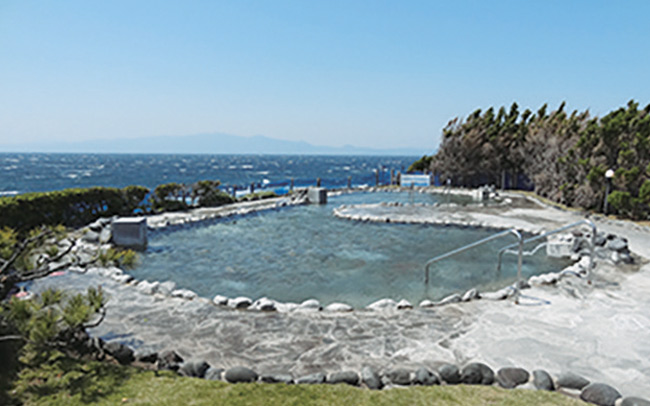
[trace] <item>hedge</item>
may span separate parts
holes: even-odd
[[[36,193],[29,193],[17,196],[0,198],[0,227],[9,227],[22,232],[29,230],[42,225],[63,225],[71,227],[78,227],[89,223],[101,217],[107,217],[115,215],[131,215],[142,203],[149,192],[147,188],[140,186],[129,186],[123,189],[102,187],[96,187],[85,189],[67,189],[59,191]]]

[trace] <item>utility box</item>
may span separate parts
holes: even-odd
[[[546,247],[547,256],[557,258],[565,258],[570,257],[575,253],[576,238],[571,234],[561,234],[557,235],[549,236]]]
[[[118,246],[140,250],[145,250],[148,242],[147,235],[147,225],[145,217],[126,217],[114,220],[112,224],[112,239],[114,244]]]
[[[327,190],[324,188],[314,187],[308,189],[307,196],[308,201],[313,204],[327,204]]]

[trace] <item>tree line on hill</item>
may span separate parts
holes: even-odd
[[[635,219],[648,219],[650,212],[650,105],[640,109],[638,103],[632,100],[627,105],[610,112],[602,118],[590,116],[589,111],[566,113],[564,101],[556,110],[549,112],[546,103],[535,112],[528,109],[520,113],[518,103],[513,103],[509,110],[505,107],[476,110],[463,119],[455,118],[444,127],[439,151],[434,155],[424,157],[413,164],[410,169],[431,171],[440,175],[442,179],[450,178],[454,185],[472,187],[490,183],[505,189],[525,188],[531,186],[536,194],[561,204],[602,212],[606,192],[610,211]],[[609,180],[605,174],[611,169],[614,176]]]

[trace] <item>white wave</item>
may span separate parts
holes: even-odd
[[[252,165],[244,164],[246,165],[241,165],[241,169],[253,169],[253,165]]]
[[[235,165],[230,165],[229,164],[228,169],[237,169],[237,166]]]
[[[269,179],[265,179],[267,178],[263,179],[262,184],[265,185],[269,184],[270,183]]]
[[[14,196],[18,194],[20,192],[16,191],[0,191],[0,196]]]
[[[259,171],[257,172],[256,173],[256,174],[263,175],[268,175],[269,173],[269,171]]]
[[[78,174],[66,174],[68,175],[64,175],[68,178],[72,179],[76,179],[78,176]]]
[[[2,169],[9,170],[13,170],[18,169],[18,166],[14,165],[9,165],[11,166],[7,166]]]

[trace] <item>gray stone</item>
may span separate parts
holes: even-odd
[[[324,308],[324,311],[329,312],[349,312],[353,310],[351,306],[344,303],[332,303]]]
[[[397,304],[394,300],[389,298],[385,298],[372,303],[366,307],[367,309],[376,311],[388,309],[395,309],[397,305]]]
[[[461,295],[456,293],[448,296],[436,303],[437,306],[441,306],[454,303],[458,303],[461,302]]]
[[[186,289],[178,289],[171,292],[171,296],[173,297],[180,298],[188,300],[192,300],[198,297],[198,295],[194,292],[190,290]]]
[[[469,290],[463,295],[461,299],[463,302],[467,302],[476,299],[481,298],[477,289],[474,288]]]
[[[301,304],[300,303],[297,309],[302,310],[322,310],[322,306],[320,304],[318,300],[314,299],[304,300]]]
[[[497,381],[500,386],[507,389],[511,389],[528,381],[530,375],[527,371],[521,368],[507,367],[498,370],[497,375]]]
[[[409,370],[402,368],[401,368],[391,370],[384,375],[390,383],[398,385],[411,385],[412,381],[411,378],[411,373]]]
[[[100,237],[99,233],[89,230],[83,234],[82,239],[83,241],[94,244],[99,243],[99,239]]]
[[[111,278],[115,281],[119,283],[126,284],[134,280],[134,278],[132,275],[128,274],[123,274],[119,275],[115,275]]]
[[[324,374],[322,372],[318,372],[300,377],[294,381],[298,384],[319,384],[324,383],[326,378]]]
[[[556,382],[559,387],[573,389],[581,390],[591,382],[576,374],[569,372],[561,374],[558,378]]]
[[[135,359],[137,362],[144,363],[150,363],[152,364],[156,362],[158,358],[158,353],[155,351],[151,349],[141,349],[135,352]]]
[[[292,376],[288,374],[270,374],[266,375],[262,375],[260,379],[262,382],[267,383],[278,383],[291,384],[294,382]]]
[[[470,384],[493,385],[495,376],[492,369],[486,365],[482,363],[470,363],[464,367],[461,371],[461,382],[465,384]]]
[[[508,288],[504,288],[494,292],[481,293],[481,299],[494,300],[503,300],[509,297],[512,292],[512,289]],[[533,278],[532,276],[531,279]]]
[[[419,307],[424,308],[434,307],[436,305],[435,302],[431,301],[432,300],[425,299],[420,302]]]
[[[546,371],[542,370],[534,370],[533,373],[533,383],[537,389],[551,391],[555,390],[555,386],[553,382],[552,377]]]
[[[265,311],[276,311],[276,303],[272,300],[269,299],[265,297],[264,297],[257,300],[252,304],[250,308],[254,310]]]
[[[635,397],[627,397],[622,400],[620,406],[650,406],[650,401],[641,398]]]
[[[144,280],[145,281],[141,281],[136,285],[136,289],[141,293],[150,295],[155,293],[160,283],[158,282],[151,282]]]
[[[402,299],[397,303],[396,308],[399,310],[403,310],[412,309],[413,307],[413,306],[410,302],[405,299]]]
[[[238,298],[230,299],[228,301],[228,306],[237,309],[244,309],[249,307],[252,303],[251,299],[250,299],[246,297],[236,297]]]
[[[176,289],[176,283],[172,281],[167,281],[160,283],[157,289],[157,292],[166,296],[171,296],[172,292]]]
[[[111,342],[104,345],[104,350],[114,358],[122,365],[127,365],[133,362],[135,359],[133,350],[126,346],[120,343],[116,342]]]
[[[112,238],[112,233],[110,228],[106,228],[102,229],[99,235],[99,242],[103,244],[106,244],[110,242]]]
[[[208,380],[221,380],[224,372],[224,368],[216,368],[210,367],[205,373],[204,379]]]
[[[174,351],[172,350],[165,350],[158,355],[157,366],[157,370],[169,370],[176,371],[180,368],[180,364],[183,363],[183,358]]]
[[[622,252],[627,250],[628,248],[628,244],[626,240],[618,237],[608,241],[606,245],[606,248],[612,251]]]
[[[607,241],[606,235],[602,233],[597,233],[594,239],[594,242],[596,246],[601,246],[601,247],[605,245]]]
[[[459,369],[456,365],[450,364],[443,364],[438,368],[438,372],[442,380],[448,384],[457,384],[461,382],[461,378]]]
[[[361,373],[361,378],[363,383],[370,389],[378,390],[383,387],[379,374],[372,368],[367,366],[362,368]]]
[[[584,388],[580,394],[580,398],[585,401],[591,403],[601,406],[614,406],[617,399],[622,397],[620,393],[614,388],[608,385],[600,383],[591,383]]]
[[[359,386],[359,375],[354,371],[339,371],[341,372],[336,372],[329,375],[327,379],[327,383],[334,384],[338,384],[342,383],[354,386]]]
[[[225,296],[220,295],[216,295],[213,299],[213,303],[216,305],[220,305],[224,306],[228,304],[228,302],[229,298]]]
[[[236,366],[227,370],[225,374],[225,380],[231,383],[240,383],[253,382],[257,380],[258,376],[256,372],[248,368],[240,366]]]
[[[437,375],[425,368],[421,367],[416,371],[414,381],[415,384],[427,386],[436,385],[440,384],[440,381]]]
[[[187,377],[192,377],[203,378],[210,366],[207,362],[203,361],[190,361],[192,362],[187,362],[182,365],[179,370],[180,374]]]

